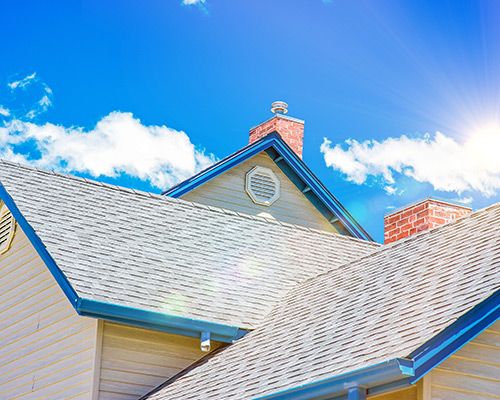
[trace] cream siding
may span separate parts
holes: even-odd
[[[108,322],[104,322],[101,361],[101,370],[99,400],[120,400],[137,399],[207,354],[200,351],[200,339],[190,338],[172,334],[127,326]],[[211,347],[214,350],[219,346],[215,345]]]
[[[440,399],[467,400],[485,400],[500,399],[500,323],[498,321],[434,369],[431,374],[431,399],[436,400]]]
[[[336,232],[335,228],[324,217],[297,188],[264,151],[255,156],[186,194],[181,198],[191,201],[211,205],[249,214],[262,216],[330,232]],[[256,166],[261,166],[271,169],[279,179],[281,188],[280,198],[269,207],[256,204],[251,200],[245,190],[245,174]]]
[[[366,396],[371,400],[417,400],[417,386],[412,386],[407,388],[375,396]]]
[[[11,249],[0,257],[0,399],[20,400],[35,399],[90,399],[90,384],[96,321],[78,315],[34,249],[18,225]]]

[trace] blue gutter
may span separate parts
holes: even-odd
[[[125,324],[131,325],[187,336],[201,338],[203,333],[209,332],[212,340],[231,343],[245,335],[248,331],[240,329],[237,327],[172,315],[125,306],[81,298],[77,302],[76,310],[80,315],[104,319]]]
[[[261,152],[273,147],[287,164],[297,175],[311,190],[330,212],[336,216],[350,234],[358,238],[373,241],[371,237],[330,192],[305,164],[289,147],[281,138],[278,133],[274,132],[243,148],[206,169],[162,193],[162,195],[178,198],[234,167],[246,160]],[[275,162],[286,175],[288,173],[280,166],[280,162]]]
[[[494,323],[500,318],[500,289],[483,301],[461,316],[457,320],[416,350],[408,356],[415,360],[415,376],[411,379],[411,383],[416,382],[426,374]]]
[[[242,337],[249,331],[233,326],[198,320],[125,306],[80,298],[61,269],[60,269],[35,231],[27,221],[4,186],[0,182],[0,196],[27,237],[78,314],[141,327],[187,336],[201,338],[202,332],[210,332],[211,339],[218,341],[230,343]]]
[[[410,386],[410,378],[414,375],[413,361],[409,359],[404,359],[398,358],[389,361],[355,371],[347,373],[290,389],[255,399],[256,400],[314,400],[339,399],[346,399],[350,388],[361,387],[368,389],[369,394],[372,390],[378,394],[382,393],[380,387],[391,388],[400,388]]]

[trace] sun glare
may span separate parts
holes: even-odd
[[[484,165],[492,167],[499,164],[500,156],[500,126],[495,125],[480,129],[471,135],[466,145],[472,156]]]

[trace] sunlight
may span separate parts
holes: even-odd
[[[466,147],[470,153],[471,157],[484,166],[492,169],[499,163],[500,157],[500,126],[496,125],[492,125],[478,130],[467,140]]]

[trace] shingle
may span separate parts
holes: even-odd
[[[37,233],[57,263],[81,297],[237,326],[246,329],[254,329],[279,301],[296,283],[340,265],[376,249],[377,245],[339,235],[322,232],[315,232],[296,226],[271,223],[263,218],[256,217],[204,205],[128,189],[62,174],[43,171],[7,162],[0,162],[0,180],[27,220]]]
[[[184,399],[250,399],[274,393],[369,366],[398,357],[405,357],[488,296],[500,288],[500,205],[498,204],[449,224],[386,246],[355,261],[308,279],[292,289],[265,319],[259,327],[223,351],[207,359],[202,364],[145,398],[149,400]]]

